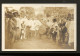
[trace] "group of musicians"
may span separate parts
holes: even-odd
[[[37,38],[41,38],[41,37],[45,35],[47,39],[48,36],[49,39],[53,39],[54,42],[63,43],[64,43],[68,44],[69,38],[69,36],[66,25],[66,21],[62,20],[59,22],[58,23],[56,19],[52,19],[52,21],[51,26],[46,26],[42,24],[40,20],[36,19],[37,20],[33,19],[29,19],[31,20],[26,21],[28,20],[24,21],[22,21],[21,26],[21,30],[20,39],[29,39],[33,38],[33,39]],[[48,20],[45,24],[47,25],[48,21],[49,22]],[[27,19],[26,17],[25,19]],[[26,22],[26,23],[25,24],[25,22]],[[49,24],[48,23],[48,25],[49,25]],[[45,37],[43,37],[43,38],[44,38]]]

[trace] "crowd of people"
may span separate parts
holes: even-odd
[[[67,22],[67,19],[60,19],[58,22],[56,18],[53,18],[51,23],[48,19],[45,23],[44,20],[44,18],[41,20],[35,17],[33,18],[27,18],[25,15],[22,19],[20,16],[18,12],[13,12],[13,13],[9,11],[8,11],[5,13],[6,19],[8,23],[7,30],[8,28],[8,37],[11,38],[13,42],[16,40],[22,39],[20,40],[25,39],[29,39],[34,38],[32,39],[36,38],[40,38],[41,40],[41,36],[42,38],[45,34],[46,38],[51,39],[55,42],[59,44],[63,43],[61,44],[65,43],[63,44],[68,44],[69,40],[69,34],[66,26]],[[46,24],[43,24],[44,23]]]

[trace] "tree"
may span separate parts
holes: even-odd
[[[30,7],[22,7],[20,8],[20,12],[19,12],[21,17],[28,16],[26,17],[30,18],[34,17],[34,8]]]
[[[58,19],[56,20],[59,21],[61,19],[67,19],[68,15],[69,14],[74,14],[74,10],[72,9],[68,9],[68,7],[46,7],[44,11],[44,12],[46,16],[46,17],[50,17],[53,16],[53,18],[51,20],[54,18]],[[73,15],[70,17],[69,16],[70,20],[72,16],[73,17]],[[75,18],[73,18],[73,19],[74,19]]]

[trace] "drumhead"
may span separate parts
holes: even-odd
[[[39,34],[44,34],[46,31],[46,27],[45,26],[41,26],[39,29]]]

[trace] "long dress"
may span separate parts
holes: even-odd
[[[69,38],[69,44],[70,46],[73,42],[74,44],[74,21],[70,21],[66,24],[68,25],[67,28],[68,26]]]

